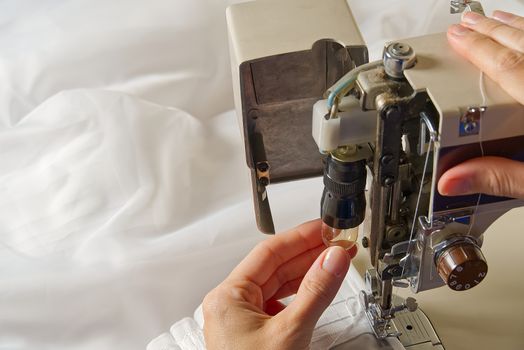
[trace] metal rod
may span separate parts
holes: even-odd
[[[390,217],[391,223],[396,224],[399,222],[400,213],[401,195],[401,180],[400,175],[398,179],[395,183],[394,182],[391,200],[390,215]]]
[[[388,280],[383,280],[382,283],[382,288],[380,298],[381,298],[380,303],[382,310],[388,310],[390,309],[392,304],[391,302],[393,289],[392,280],[390,279]]]

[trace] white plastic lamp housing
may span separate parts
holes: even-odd
[[[359,101],[350,96],[342,99],[339,107],[340,111],[337,118],[329,119],[328,117],[327,100],[320,100],[314,104],[313,109],[312,134],[320,152],[325,153],[334,150],[340,146],[366,143],[374,141],[376,133],[377,117],[376,111],[362,111]]]

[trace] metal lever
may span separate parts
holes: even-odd
[[[429,131],[430,142],[438,142],[438,133],[435,128],[426,112],[420,112],[420,127],[419,144],[418,155],[422,155],[429,151],[428,143],[426,143],[427,135],[426,130]]]
[[[405,310],[412,312],[416,311],[418,308],[418,304],[414,298],[410,297],[408,297],[403,304],[396,306],[392,307],[390,312],[393,316],[396,312],[399,312]]]
[[[478,13],[482,15],[485,15],[483,8],[480,2],[479,1],[465,0],[451,0],[450,3],[450,12],[451,14],[455,14],[465,12],[474,12]]]

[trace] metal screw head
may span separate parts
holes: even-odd
[[[390,48],[391,52],[396,55],[401,56],[408,55],[411,49],[411,48],[409,45],[398,42],[394,43],[390,46]]]
[[[472,133],[476,130],[477,126],[477,123],[472,121],[473,122],[467,122],[464,126],[464,131],[468,134]]]
[[[393,78],[402,78],[404,70],[413,67],[416,63],[416,56],[414,50],[407,44],[399,42],[394,42],[387,45],[384,50],[383,55],[383,62],[385,71],[387,75]]]
[[[469,107],[463,115],[461,116],[459,126],[459,136],[467,136],[480,134],[479,133],[481,125],[481,118],[482,114],[486,111],[486,107]]]
[[[254,109],[253,109],[248,112],[248,117],[254,120],[258,119],[258,110]]]
[[[390,176],[386,177],[383,181],[384,185],[389,186],[393,185],[395,183],[395,179],[393,177]]]
[[[410,297],[408,297],[405,302],[406,308],[408,310],[411,312],[413,312],[417,310],[418,306],[418,304],[414,298]]]
[[[389,154],[385,154],[381,159],[382,166],[383,165],[387,165],[391,163],[394,159],[393,155]]]
[[[266,177],[261,177],[259,180],[260,184],[263,186],[268,186],[269,184],[269,179]]]
[[[266,162],[261,162],[257,163],[257,169],[262,172],[265,172],[269,170],[269,164]]]

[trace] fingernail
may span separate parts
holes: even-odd
[[[471,31],[469,29],[460,25],[452,25],[449,30],[450,33],[457,36],[462,36],[467,34]]]
[[[346,273],[347,267],[349,261],[347,252],[343,248],[338,246],[334,246],[329,248],[322,263],[322,269],[337,277],[340,277]]]
[[[472,191],[472,185],[470,180],[468,179],[458,179],[456,180],[449,180],[448,184],[447,185],[447,190],[442,194],[452,196],[470,194]]]
[[[508,24],[512,23],[515,19],[515,15],[502,11],[498,11],[498,10],[494,12],[493,17],[495,19],[504,23]]]
[[[472,25],[474,25],[478,23],[479,21],[483,19],[483,16],[477,13],[473,12],[463,12],[461,18],[462,22]]]

